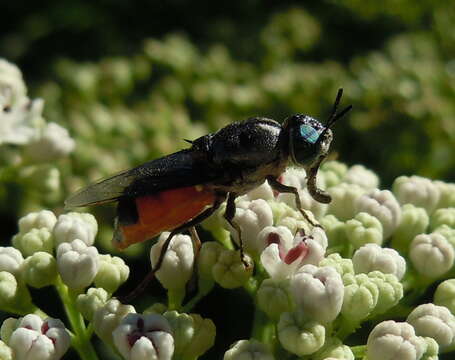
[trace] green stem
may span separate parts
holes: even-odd
[[[354,333],[359,326],[359,322],[350,321],[346,318],[342,317],[341,323],[336,335],[340,340],[344,341],[346,337],[347,337],[351,334]]]
[[[265,344],[268,344],[271,348],[274,353],[276,345],[277,340],[275,326],[273,322],[268,319],[267,315],[256,307],[255,311],[254,318],[252,333],[251,337],[256,339]]]
[[[351,347],[351,351],[353,352],[355,358],[363,358],[366,354],[366,345],[358,345],[360,346],[355,346]]]
[[[181,309],[183,300],[185,296],[185,290],[184,288],[182,289],[174,290],[169,288],[168,293],[168,309],[171,310],[179,310]]]
[[[72,344],[82,360],[98,360],[98,357],[90,340],[90,333],[87,331],[83,317],[77,310],[75,301],[76,299],[77,293],[73,292],[66,287],[60,279],[58,279],[55,286],[62,301],[69,322],[74,333],[72,340]]]

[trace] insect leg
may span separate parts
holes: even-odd
[[[121,302],[131,302],[135,298],[141,293],[143,292],[149,283],[154,277],[157,271],[160,269],[171,240],[173,236],[189,228],[191,228],[198,224],[210,216],[218,209],[221,204],[225,199],[225,195],[218,194],[213,206],[205,210],[197,216],[173,230],[171,232],[166,239],[161,249],[158,260],[154,267],[150,271],[138,286],[126,296],[121,298]]]
[[[297,208],[302,215],[305,219],[308,222],[313,226],[319,227],[323,227],[318,223],[313,221],[308,215],[302,207],[300,197],[297,188],[280,183],[280,182],[273,177],[268,175],[267,180],[268,182],[273,189],[281,193],[290,193],[294,194],[295,198],[295,203]]]
[[[323,190],[317,187],[316,182],[317,173],[321,164],[325,157],[321,155],[315,165],[309,169],[307,177],[307,187],[310,194],[316,201],[327,204],[331,202],[331,198],[330,194]]]
[[[228,196],[227,201],[226,208],[225,212],[223,216],[228,222],[236,231],[238,235],[239,239],[240,255],[243,265],[247,268],[250,266],[245,258],[243,242],[241,233],[241,229],[239,225],[233,221],[236,212],[235,199],[237,194],[231,192]]]

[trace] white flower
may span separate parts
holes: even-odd
[[[46,124],[46,126],[33,136],[25,149],[27,156],[34,161],[53,161],[67,155],[73,151],[75,147],[75,142],[69,135],[68,130],[57,124],[52,122]]]
[[[290,312],[293,307],[292,299],[289,293],[289,280],[287,279],[283,280],[270,278],[272,279],[266,279],[262,281],[257,292],[257,306],[263,311],[272,319],[277,320],[283,312]]]
[[[264,227],[273,225],[273,216],[272,211],[268,203],[262,199],[250,201],[238,201],[236,204],[236,214],[233,221],[239,225],[241,229],[241,233],[244,246],[245,252],[253,256],[259,255],[263,249],[263,244],[258,243],[257,235]],[[226,223],[227,228],[231,233],[235,241],[238,243],[238,233],[230,225]]]
[[[368,360],[419,360],[423,354],[425,349],[425,345],[423,340],[415,335],[414,327],[407,323],[401,323],[390,320],[379,323],[372,331],[368,337],[367,346],[367,356]]]
[[[449,347],[455,343],[455,317],[445,306],[438,306],[431,303],[428,303],[417,306],[409,315],[406,321],[414,327],[417,335],[430,337],[436,340],[440,347]]]
[[[434,304],[447,307],[454,315],[455,313],[455,277],[444,281],[439,284],[434,294]]]
[[[454,263],[454,257],[455,253],[453,248],[443,235],[436,233],[429,234],[420,234],[415,237],[410,246],[409,256],[414,266],[419,273],[430,278],[437,278],[450,270]]]
[[[142,315],[132,313],[127,315],[113,332],[114,343],[120,353],[128,360],[171,360],[174,350],[174,340],[171,333],[171,329],[167,320],[163,316],[155,314]]]
[[[9,62],[4,59],[0,59],[0,111],[4,111],[5,108],[10,108],[14,106],[19,102],[26,98],[26,87],[21,72],[17,66]]]
[[[333,338],[326,338],[323,348],[311,357],[314,360],[355,360],[355,357],[350,347],[344,344],[337,338],[331,337]]]
[[[97,273],[99,265],[98,251],[96,247],[86,245],[82,240],[77,239],[69,243],[63,243],[58,246],[57,251],[57,264],[59,273],[64,283],[69,287],[73,289],[81,289],[91,284],[93,281]]]
[[[365,212],[376,217],[381,223],[383,227],[384,240],[388,238],[398,226],[401,220],[401,209],[399,204],[391,192],[387,190],[382,190],[376,189],[362,196],[356,200],[356,204],[357,212]]]
[[[256,188],[250,191],[246,194],[246,200],[251,200],[249,201],[260,199],[268,200],[272,200],[274,198],[274,194],[272,189],[270,185],[269,185],[267,181],[265,181],[265,182]]]
[[[228,289],[231,289],[242,286],[249,280],[253,272],[253,263],[250,257],[246,254],[244,259],[247,263],[249,267],[246,267],[241,260],[239,252],[234,250],[222,249],[217,257],[216,262],[213,266],[212,271],[213,279],[221,286]]]
[[[53,212],[48,210],[40,210],[42,211],[28,213],[27,215],[20,218],[18,222],[19,230],[20,233],[26,233],[35,228],[39,229],[46,228],[51,232],[57,221],[57,219]]]
[[[275,360],[268,346],[254,339],[250,340],[240,340],[231,345],[228,351],[226,351],[224,355],[223,360]]]
[[[0,247],[0,271],[6,271],[11,273],[14,275],[19,275],[20,270],[24,259],[20,251],[12,247]]]
[[[39,316],[33,314],[29,314],[18,320],[17,326],[10,336],[8,344],[13,350],[15,360],[33,360],[37,359],[44,360],[59,360],[65,353],[70,345],[70,335],[66,330],[63,323],[57,319],[48,318],[43,321]]]
[[[393,274],[400,280],[403,276],[406,270],[406,261],[397,251],[391,248],[383,248],[375,244],[366,244],[357,250],[352,258],[354,267],[356,273],[368,273],[377,270],[387,274]]]
[[[183,289],[188,281],[192,276],[194,260],[194,253],[192,241],[190,236],[181,234],[173,236],[166,252],[161,266],[156,275],[157,278],[166,289]],[[150,256],[152,267],[154,267],[158,260],[164,243],[168,237],[169,232],[163,232],[159,238],[158,242],[151,247]]]
[[[355,165],[350,167],[344,177],[343,182],[351,184],[356,184],[366,189],[376,189],[379,185],[379,179],[377,175],[372,171],[366,168],[362,165]]]
[[[84,241],[88,246],[93,245],[96,234],[98,230],[98,226],[96,220],[93,215],[86,213],[69,212],[69,213],[60,215],[53,230],[53,234],[55,238],[56,246],[62,243],[68,243],[76,239]]]
[[[437,185],[430,180],[426,178],[418,176],[413,176],[409,177],[405,176],[401,176],[396,178],[392,186],[394,192],[400,204],[410,203],[418,207],[424,208],[430,215],[434,211],[439,201],[440,195],[440,191]]]
[[[278,334],[278,338],[283,348],[292,353],[301,356],[312,354],[321,349],[325,341],[325,326],[313,320],[307,318],[301,310],[296,312],[287,312],[282,314],[277,326]]]
[[[293,298],[298,307],[309,317],[318,321],[326,323],[334,320],[341,311],[344,293],[344,286],[340,275],[335,269],[329,266],[319,268],[313,265],[303,265],[291,279],[290,288]]]
[[[306,171],[302,168],[294,168],[290,167],[280,176],[279,181],[285,185],[297,188],[301,203],[302,208],[311,211],[315,217],[320,218],[327,212],[328,206],[313,199],[309,193],[306,186],[307,181],[306,176]],[[295,195],[290,193],[278,193],[276,199],[281,202],[285,203],[296,210]],[[325,188],[324,178],[321,176],[317,176],[317,186],[320,188]]]
[[[358,213],[357,206],[357,200],[363,195],[367,192],[367,189],[355,184],[341,183],[329,189],[328,190],[332,198],[332,201],[329,205],[328,212],[336,216],[340,220],[344,221],[352,218]]]
[[[323,230],[319,228],[312,230],[316,237],[303,235],[299,233],[294,237],[290,231],[285,227],[266,227],[259,233],[258,238],[263,238],[268,245],[261,255],[261,262],[264,267],[272,278],[283,279],[292,275],[302,266],[306,264],[311,264],[316,265],[323,259],[327,245],[327,238]]]
[[[121,304],[119,300],[113,298],[109,300],[101,307],[96,306],[96,309],[94,309],[93,320],[93,325],[95,333],[105,342],[109,344],[113,345],[113,332],[121,322],[125,316],[131,313],[136,313],[135,308],[131,305],[125,305]]]
[[[40,123],[44,121],[42,118],[43,101],[40,99],[32,101],[25,99],[13,106],[6,111],[0,109],[0,144],[6,143],[11,144],[22,145],[28,143],[34,136]]]
[[[109,255],[108,253],[103,255],[99,255],[99,268],[95,277],[94,281],[96,286],[102,288],[106,290],[111,294],[115,292],[121,284],[123,284],[128,278],[130,271],[128,265],[125,264],[124,260],[119,257]]]

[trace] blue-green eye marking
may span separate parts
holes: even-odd
[[[300,128],[300,132],[302,137],[304,138],[309,142],[313,144],[315,144],[319,136],[319,132],[316,131],[312,126],[306,125],[301,125]]]

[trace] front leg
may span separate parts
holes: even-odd
[[[313,221],[308,215],[302,207],[300,197],[297,188],[280,183],[280,182],[273,177],[268,175],[267,180],[268,182],[273,189],[280,193],[290,193],[294,194],[296,207],[308,223],[309,223],[313,226],[319,227],[323,228],[322,227],[319,223]]]
[[[331,202],[331,198],[330,194],[323,190],[318,188],[316,184],[317,176],[318,171],[321,164],[325,157],[326,156],[321,156],[315,164],[315,165],[311,167],[308,171],[307,180],[307,187],[310,194],[315,200],[321,203],[327,204]]]
[[[240,254],[241,260],[246,269],[250,266],[246,259],[245,260],[244,247],[241,232],[241,228],[237,223],[233,221],[236,212],[235,199],[238,194],[230,192],[228,196],[226,206],[225,212],[223,216],[227,221],[234,229],[237,232],[239,240]]]

